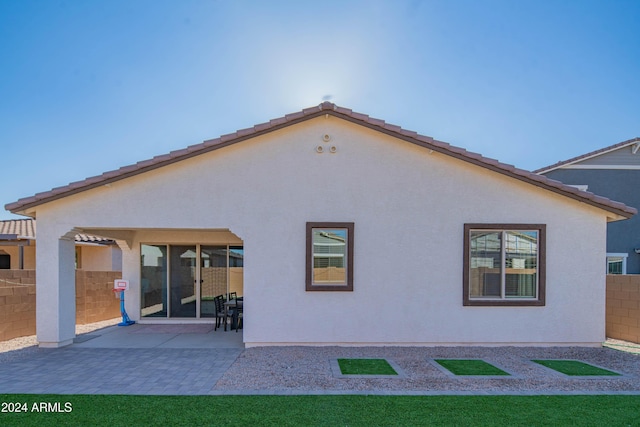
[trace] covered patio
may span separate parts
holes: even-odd
[[[132,331],[107,334],[88,346],[95,346],[104,341],[118,343],[141,340],[142,335],[152,337],[145,340],[151,347],[174,340],[167,335],[173,333],[178,336],[173,345],[186,337],[194,342],[204,334],[213,331],[220,312],[213,306],[215,297],[244,297],[244,251],[243,240],[228,229],[217,228],[207,229],[116,227],[102,228],[76,226],[58,231],[62,238],[46,233],[37,249],[58,254],[55,262],[51,256],[42,256],[38,267],[40,279],[36,294],[39,313],[37,320],[37,334],[40,347],[58,347],[70,344],[74,341],[75,315],[69,308],[76,297],[73,287],[69,286],[74,269],[74,253],[70,249],[69,235],[81,232],[114,240],[122,251],[122,279],[128,281],[129,286],[125,293],[125,308],[129,318],[138,324]],[[60,324],[51,323],[43,311],[56,311]],[[156,329],[148,329],[149,334],[136,332],[141,325],[159,325]],[[234,342],[242,339],[242,333],[234,334]],[[176,327],[169,333],[171,324]],[[166,324],[165,330],[159,327]]]

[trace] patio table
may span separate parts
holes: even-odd
[[[236,298],[238,299],[234,299],[224,302],[225,315],[225,319],[228,317],[229,309],[234,307],[243,308],[243,299],[241,298]],[[237,314],[233,315],[232,316],[232,321],[231,325],[230,330],[232,330],[236,328],[237,316]],[[225,325],[225,332],[226,330],[226,323]]]

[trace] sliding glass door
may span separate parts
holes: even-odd
[[[191,318],[196,317],[196,245],[191,246],[170,246],[170,293],[171,297],[170,306],[170,317],[187,318]]]
[[[167,317],[168,313],[167,286],[168,285],[167,278],[168,267],[167,262],[168,258],[167,245],[141,245],[141,317]]]
[[[142,244],[141,249],[141,316],[159,318],[198,318],[215,317],[214,297],[234,292],[239,296],[243,295],[243,246],[183,245],[150,245]]]

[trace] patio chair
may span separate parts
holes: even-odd
[[[215,326],[214,331],[217,331],[217,328],[224,324],[224,330],[226,331],[227,318],[229,317],[230,313],[227,311],[225,311],[224,303],[225,301],[224,295],[220,295],[215,297],[214,298],[215,312],[216,322]]]

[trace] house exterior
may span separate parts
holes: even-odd
[[[6,220],[0,221],[0,269],[27,270],[36,270],[36,219],[27,218],[28,219]],[[76,234],[74,238],[75,244],[75,266],[77,270],[100,271],[121,271],[122,254],[120,249],[113,240],[85,234]]]
[[[68,345],[74,337],[73,296],[73,237],[79,232],[114,239],[123,250],[123,278],[131,283],[126,295],[126,308],[131,318],[142,323],[211,322],[210,302],[213,295],[234,290],[244,297],[244,345],[600,345],[605,338],[605,271],[598,266],[605,253],[607,223],[632,217],[636,209],[569,186],[326,102],[263,124],[8,204],[9,211],[38,219],[38,340],[43,347]]]
[[[619,201],[636,208],[640,207],[640,193],[638,189],[640,185],[640,138],[635,138],[591,152],[539,169],[534,172],[547,177]],[[634,217],[627,221],[614,222],[608,223],[607,240],[606,272],[610,274],[640,274],[640,218]]]

